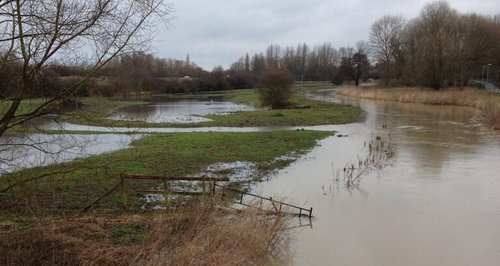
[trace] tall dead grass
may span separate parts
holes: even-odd
[[[427,88],[366,88],[350,86],[343,86],[336,89],[337,94],[345,96],[362,98],[380,100],[392,101],[404,103],[419,103],[435,105],[452,105],[472,107],[481,110],[486,122],[492,127],[496,129],[500,129],[500,96],[494,94],[486,91],[481,91],[474,88],[450,88],[437,91]]]
[[[498,102],[499,101],[495,102],[493,100],[489,100],[491,101],[486,102],[484,106],[482,108],[482,112],[485,119],[488,123],[490,125],[496,130],[500,130],[500,104],[498,104]]]
[[[263,216],[260,212],[249,210],[238,212],[231,212],[218,208],[201,204],[193,208],[165,213],[153,213],[142,215],[125,215],[118,217],[94,214],[86,217],[66,219],[60,218],[48,221],[41,221],[39,225],[26,229],[16,225],[0,226],[0,265],[218,265],[265,264],[279,262],[287,258],[286,253],[289,237],[284,229],[287,217],[277,216]]]

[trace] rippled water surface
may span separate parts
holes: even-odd
[[[342,138],[331,137],[322,141],[320,146],[267,182],[259,184],[255,189],[261,194],[284,198],[301,205],[315,207],[312,227],[301,228],[292,244],[294,252],[294,264],[299,265],[500,265],[500,134],[486,128],[481,124],[476,110],[460,107],[419,105],[343,99],[347,102],[360,106],[367,111],[366,122],[333,127],[349,137]],[[362,178],[358,186],[347,188],[342,181],[335,182],[332,171],[359,157],[365,141],[377,135],[387,135],[389,133],[396,146],[397,155],[383,171],[372,172]],[[338,101],[332,96],[325,95],[323,100]]]

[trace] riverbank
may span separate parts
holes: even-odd
[[[213,168],[218,176],[232,176],[230,167],[217,169],[216,165],[238,162],[252,166],[247,176],[230,177],[234,181],[256,181],[272,172],[285,167],[316,146],[319,140],[331,136],[334,132],[307,131],[282,131],[247,133],[228,133],[218,132],[196,133],[166,133],[149,135],[132,143],[130,148],[61,164],[25,170],[1,176],[0,181],[0,264],[5,265],[28,265],[51,264],[55,262],[60,265],[86,264],[91,265],[115,265],[120,263],[147,265],[176,265],[180,262],[185,265],[216,264],[266,264],[286,257],[281,254],[289,236],[283,229],[289,218],[278,216],[263,218],[261,213],[250,210],[234,213],[225,208],[214,208],[205,201],[187,200],[187,204],[179,204],[179,197],[167,202],[151,202],[143,195],[131,191],[127,192],[128,210],[121,209],[121,195],[118,191],[102,199],[98,204],[98,208],[83,216],[78,215],[80,211],[119,182],[121,173],[178,176],[195,175]],[[153,182],[130,182],[134,189],[153,189],[160,184]],[[229,202],[217,201],[218,206],[230,206]],[[158,205],[165,209],[161,212],[153,211]],[[179,188],[183,184],[174,184]],[[238,173],[244,170],[237,168]]]
[[[188,265],[213,264],[273,264],[276,260],[287,259],[285,246],[289,238],[284,228],[288,221],[287,217],[276,216],[263,218],[262,213],[249,210],[236,213],[212,207],[208,202],[174,196],[166,202],[126,189],[127,210],[122,209],[123,194],[115,192],[101,199],[92,211],[80,217],[79,212],[119,183],[121,173],[178,176],[205,174],[231,177],[231,184],[256,182],[287,166],[316,146],[319,140],[332,136],[333,132],[300,130],[230,133],[224,132],[184,133],[154,133],[133,142],[129,148],[60,164],[24,170],[0,176],[0,249],[1,265],[29,264],[119,264],[124,262],[145,265],[165,264],[174,265],[180,263]],[[250,125],[295,125],[346,123],[360,119],[361,109],[349,106],[334,105],[306,99],[304,94],[317,88],[311,85],[298,89],[294,101],[311,105],[310,109],[262,110],[254,112],[239,112],[225,116],[214,116],[213,125],[235,126]],[[145,103],[144,102],[82,97],[78,110],[60,115],[62,119],[68,121],[104,121],[113,112],[125,106]],[[233,102],[255,103],[259,100],[254,90],[223,92],[225,99]],[[127,183],[137,190],[154,190],[160,185],[154,181]],[[174,188],[188,191],[196,187],[176,182]],[[230,207],[230,203],[216,201],[218,206]],[[23,110],[29,110],[32,103],[28,103]],[[165,126],[151,123],[150,127]],[[135,126],[146,126],[141,122]],[[72,132],[90,134],[93,132]],[[157,213],[157,207],[164,210]]]
[[[287,260],[286,248],[290,240],[285,228],[288,218],[281,216],[274,216],[263,218],[262,214],[255,211],[247,210],[240,212],[232,212],[198,203],[187,209],[178,209],[174,211],[112,215],[105,213],[93,213],[78,217],[71,216],[31,217],[25,219],[0,217],[0,265],[15,265],[193,265],[280,265]]]
[[[418,103],[436,105],[451,105],[471,107],[481,110],[486,123],[495,129],[500,130],[500,95],[474,88],[450,88],[437,91],[429,88],[386,88],[366,87],[342,86],[335,89],[335,91],[338,95],[376,100],[393,101],[403,103]]]
[[[24,170],[0,176],[0,189],[1,197],[0,206],[3,211],[30,209],[30,200],[36,200],[38,208],[44,209],[79,210],[107,191],[118,182],[121,173],[178,176],[194,175],[206,170],[211,165],[218,163],[247,162],[252,164],[254,176],[250,176],[246,181],[258,180],[275,170],[283,168],[293,162],[298,157],[314,147],[318,141],[333,134],[331,131],[297,131],[247,132],[238,133],[216,132],[192,133],[166,133],[150,135],[133,142],[130,148],[76,160],[71,162]],[[120,205],[112,196],[100,203],[113,208]],[[26,198],[26,204],[19,205],[19,198]],[[227,175],[227,171],[219,174]],[[137,204],[142,204],[139,198]]]

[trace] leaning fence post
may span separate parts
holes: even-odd
[[[202,177],[202,191],[204,196],[206,192],[206,185],[205,181],[206,177],[204,174]]]
[[[311,219],[312,215],[313,207],[311,207],[309,211],[309,219]]]
[[[164,175],[163,177],[164,193],[164,198],[165,198],[164,202],[167,207],[168,205],[169,197],[168,197],[170,192],[169,185],[167,183],[167,179]]]
[[[127,207],[126,188],[125,190],[125,178],[123,173],[121,174],[120,175],[120,179],[121,195],[122,207],[125,208]]]

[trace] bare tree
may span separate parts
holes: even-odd
[[[346,79],[354,80],[356,86],[358,86],[360,79],[368,74],[368,70],[370,65],[367,57],[368,43],[364,41],[358,41],[356,50],[350,47],[345,48],[343,47],[339,49],[340,61],[340,65],[334,78],[334,84],[340,84]]]
[[[451,48],[451,44],[457,40],[454,37],[454,26],[458,17],[456,11],[450,8],[447,2],[439,1],[428,4],[423,8],[420,16],[409,24],[407,42],[409,43],[408,52],[409,58],[412,65],[411,72],[413,72],[415,83],[425,85],[438,90],[443,87],[450,78],[453,60],[456,58]]]
[[[46,114],[50,113],[65,100],[75,94],[84,82],[110,61],[120,55],[145,46],[150,42],[159,20],[166,22],[171,11],[171,5],[166,3],[162,0],[58,0],[8,0],[0,2],[0,68],[16,63],[20,66],[15,79],[10,83],[16,87],[7,99],[0,101],[0,137],[10,128]],[[29,95],[29,91],[39,86],[39,79],[46,67],[59,61],[83,61],[90,66],[88,73],[82,81],[53,94],[40,103],[29,110],[18,112],[22,103]]]
[[[397,60],[398,51],[401,49],[402,41],[402,33],[404,26],[404,18],[397,16],[385,16],[372,24],[370,35],[370,50],[373,58],[382,69],[382,75],[385,85],[388,86],[390,80],[395,77],[393,71]]]

